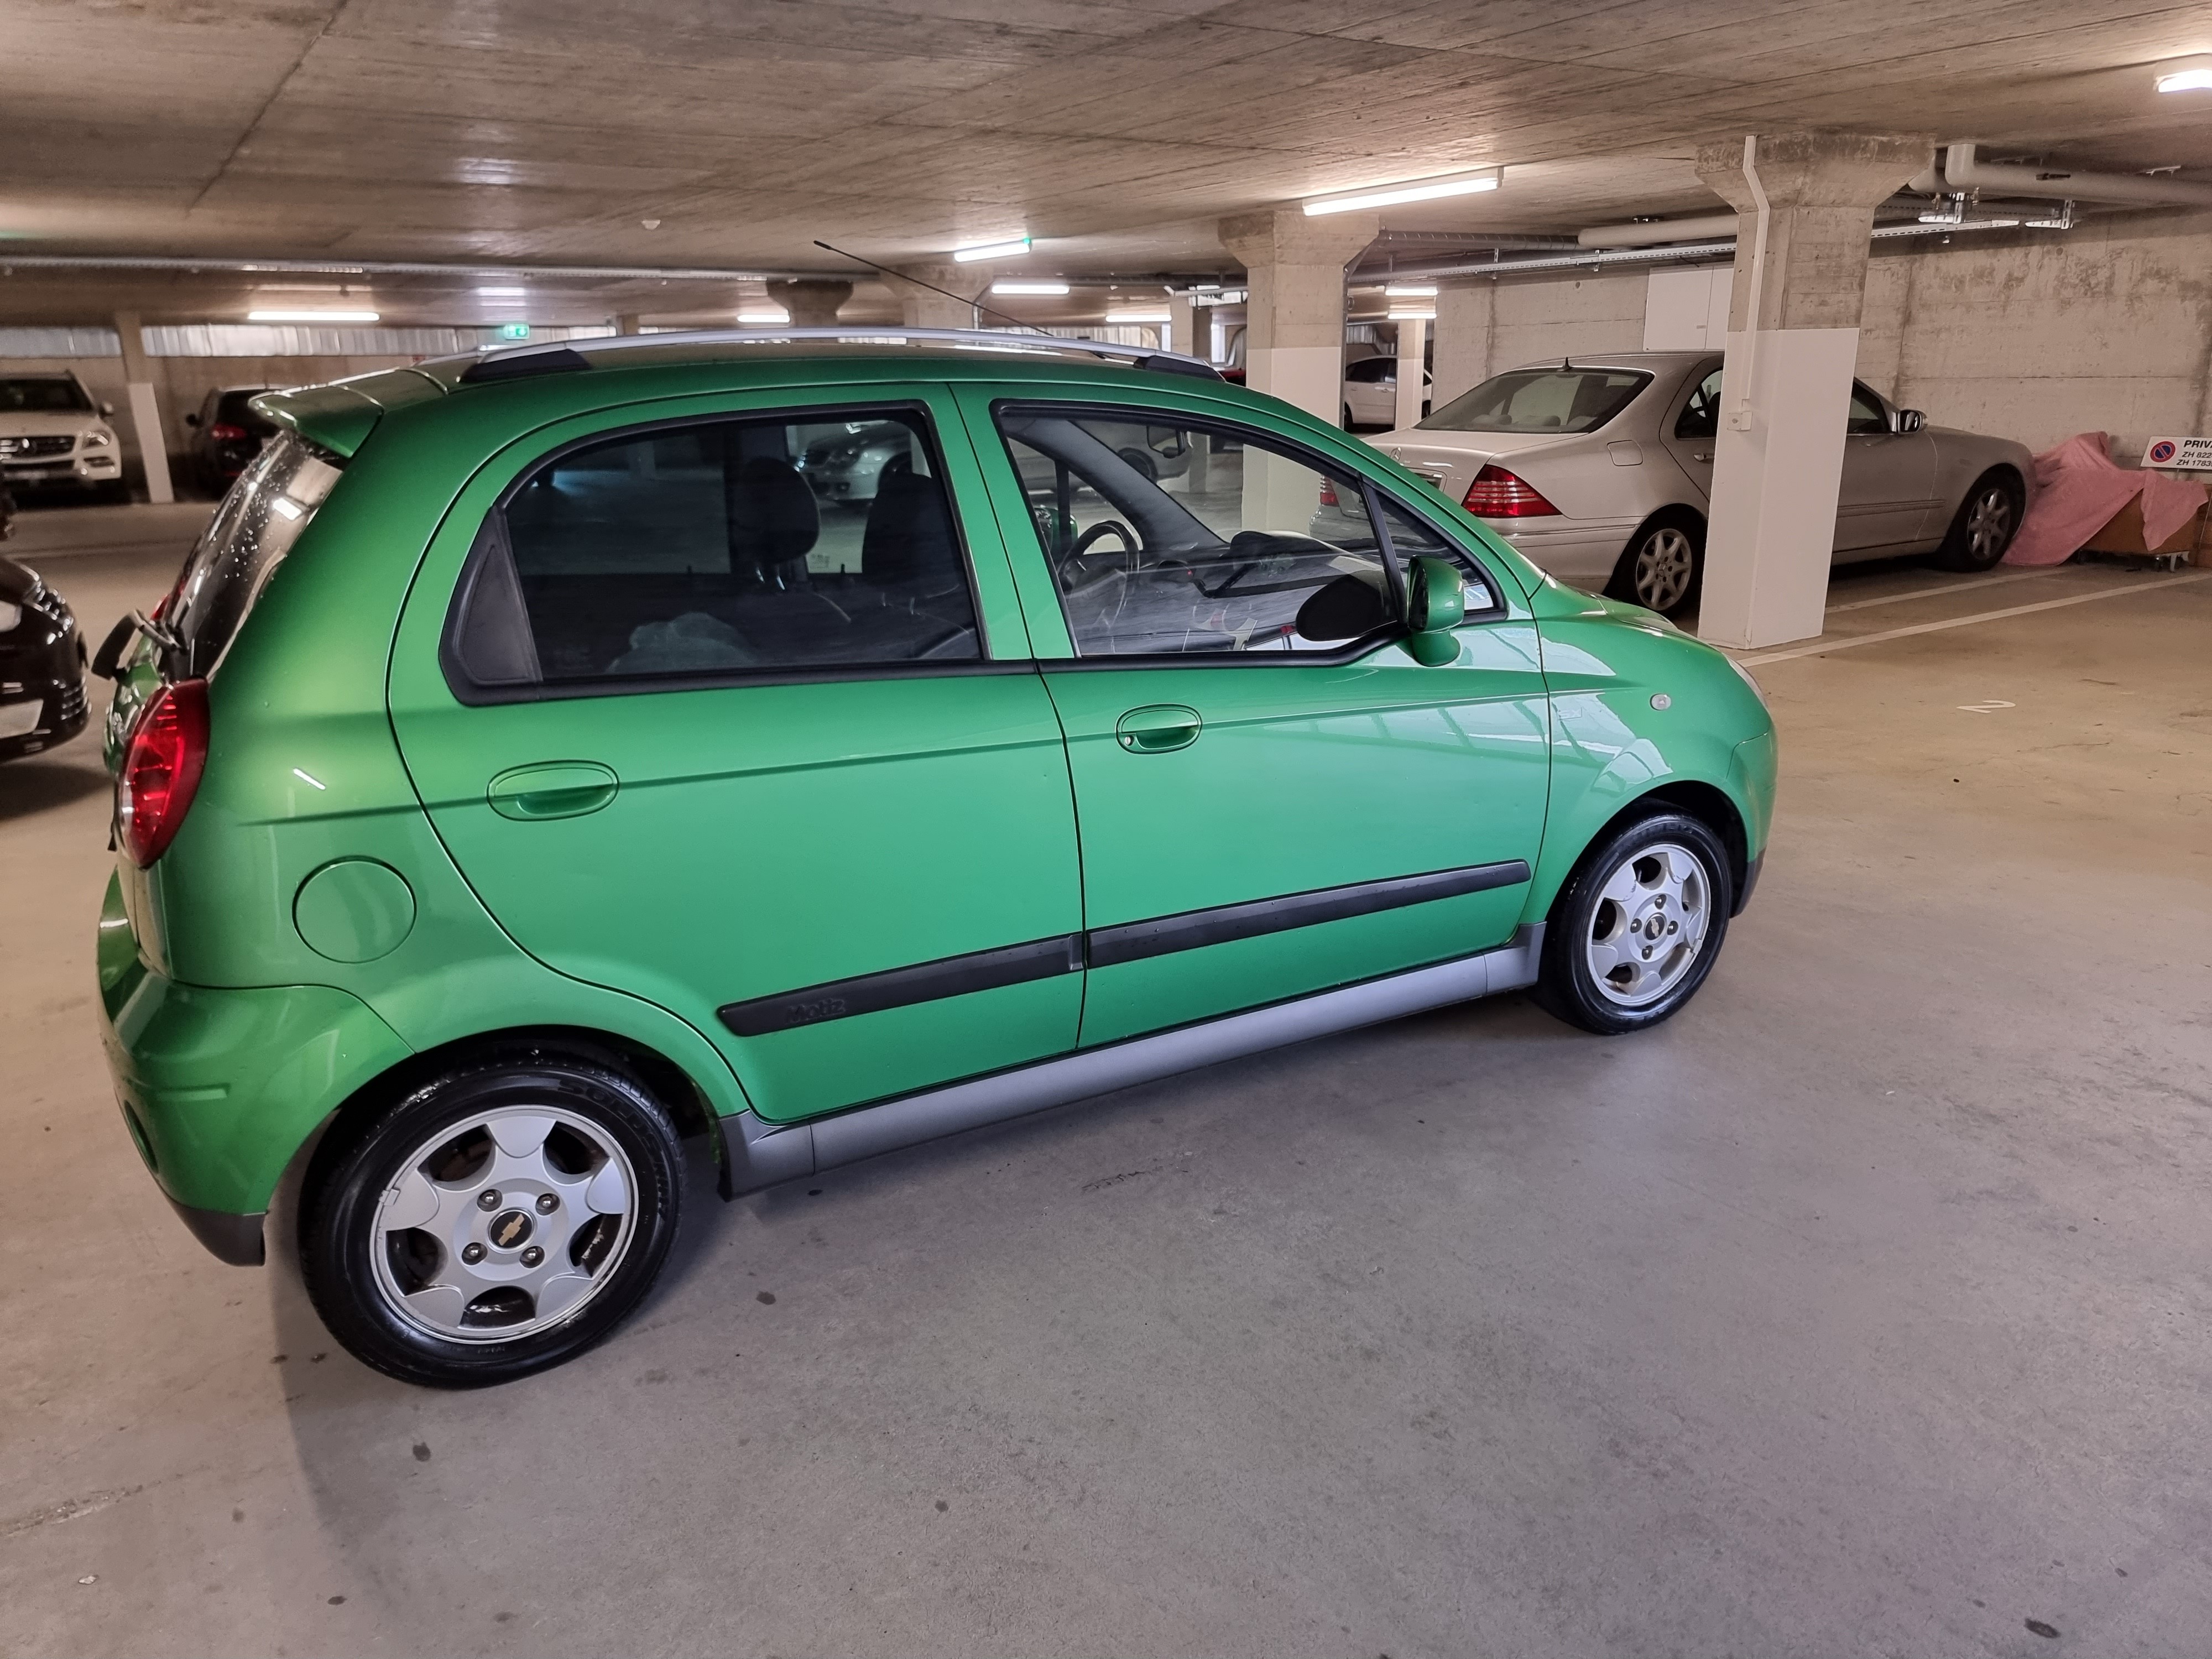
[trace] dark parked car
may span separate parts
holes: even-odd
[[[29,568],[0,556],[0,760],[10,759],[52,747],[79,733],[87,721],[82,640],[69,607]],[[0,537],[12,527],[13,503],[0,492]]]
[[[275,389],[264,385],[211,389],[198,411],[185,415],[185,424],[193,429],[189,449],[191,471],[200,487],[210,495],[221,497],[258,453],[264,441],[276,430],[274,424],[250,407],[250,398]]]

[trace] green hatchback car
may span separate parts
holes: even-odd
[[[106,1046],[126,1124],[155,1179],[200,1240],[228,1262],[259,1263],[271,1194],[295,1174],[301,1271],[330,1330],[369,1365],[426,1385],[482,1385],[555,1365],[599,1340],[647,1294],[676,1233],[686,1137],[705,1137],[731,1197],[933,1137],[1304,1038],[1520,987],[1585,1030],[1625,1033],[1668,1018],[1698,988],[1760,868],[1776,769],[1771,721],[1748,677],[1650,613],[1560,587],[1372,447],[1187,359],[1044,338],[920,331],[875,340],[798,331],[610,339],[498,350],[258,398],[280,431],[220,507],[165,601],[104,647],[118,855],[99,933]],[[857,434],[889,452],[865,495],[834,465]]]

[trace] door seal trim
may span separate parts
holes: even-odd
[[[792,1124],[771,1123],[748,1108],[720,1120],[724,1197],[732,1198],[889,1152],[1251,1054],[1534,984],[1541,962],[1545,923],[1522,924],[1508,944],[1490,951],[949,1085]]]

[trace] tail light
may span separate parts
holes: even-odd
[[[244,441],[249,435],[245,428],[233,424],[218,422],[208,428],[208,435],[212,439],[223,441]]]
[[[1482,466],[1465,494],[1463,507],[1476,516],[1490,518],[1516,518],[1559,515],[1559,509],[1537,491],[1511,472],[1492,464]]]
[[[173,838],[193,799],[209,750],[209,723],[206,681],[194,678],[162,686],[143,708],[131,730],[117,775],[117,820],[122,847],[135,865],[143,869],[155,862]]]
[[[1325,507],[1335,507],[1340,505],[1333,482],[1324,479],[1320,487],[1319,505]]]

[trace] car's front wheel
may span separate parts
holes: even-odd
[[[1960,507],[1933,562],[1942,569],[1977,573],[1994,568],[2002,558],[2018,530],[2022,514],[2022,489],[2008,471],[1994,471],[1978,479]]]
[[[513,1380],[564,1362],[602,1339],[648,1291],[675,1237],[682,1185],[682,1147],[665,1109],[635,1079],[613,1068],[564,1056],[533,1054],[458,1068],[415,1089],[317,1156],[301,1216],[301,1264],[312,1301],[337,1339],[363,1362],[406,1382],[465,1388]]]
[[[1730,864],[1718,838],[1704,822],[1680,812],[1662,811],[1631,822],[1590,850],[1560,895],[1549,921],[1536,995],[1540,1003],[1564,1020],[1593,1032],[1614,1035],[1656,1024],[1680,1009],[1701,986],[1721,948],[1733,903]]]
[[[1669,514],[1644,524],[1624,551],[1607,590],[1611,595],[1670,617],[1692,604],[1701,586],[1704,536],[1704,526],[1692,515]]]

